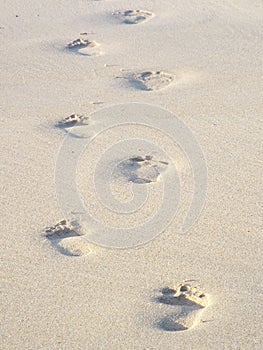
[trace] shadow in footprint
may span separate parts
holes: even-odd
[[[182,331],[187,330],[187,328],[177,322],[177,317],[172,315],[165,317],[158,322],[157,323],[157,327],[162,330],[169,331]]]
[[[169,288],[163,288],[161,292],[161,296],[159,296],[155,299],[157,302],[175,307],[177,312],[174,312],[169,315],[167,315],[162,319],[157,322],[157,327],[163,330],[168,331],[183,331],[188,329],[195,325],[200,321],[201,317],[202,311],[208,304],[208,298],[206,294],[200,291],[196,287],[192,287],[188,284],[179,284],[178,286]]]
[[[120,163],[118,169],[122,175],[130,182],[138,184],[145,184],[154,182],[158,181],[160,175],[167,167],[169,163],[167,162],[155,159],[152,155],[147,155],[145,156],[136,156],[128,159]]]
[[[79,125],[87,125],[91,124],[91,119],[88,117],[76,114],[73,114],[69,116],[60,121],[55,125],[56,127],[64,129],[73,127]]]
[[[99,53],[98,48],[99,44],[96,41],[90,40],[86,38],[79,38],[71,42],[66,46],[66,50],[73,53],[80,54],[78,55],[91,56],[98,55],[100,52]]]
[[[84,238],[82,233],[80,233],[80,224],[76,221],[63,220],[53,226],[46,228],[45,233],[46,238],[50,241],[51,245],[58,251],[64,255],[71,256],[81,256],[86,255],[90,253],[90,249],[88,241]]]
[[[82,130],[78,128],[74,128],[74,127],[78,127],[87,126],[91,124],[93,124],[93,122],[90,118],[90,117],[74,114],[73,114],[69,116],[60,121],[59,121],[53,126],[56,128],[61,129],[67,134],[73,138],[80,139],[88,139],[95,133],[91,130],[88,130],[84,128]]]
[[[113,12],[113,15],[117,17],[122,23],[129,24],[138,24],[146,21],[153,17],[153,13],[149,12],[150,11],[138,10],[127,10],[123,11],[119,11]]]
[[[172,83],[174,79],[174,77],[171,73],[160,71],[148,71],[140,73],[131,75],[129,78],[130,82],[135,88],[146,91],[153,91],[162,89],[166,87]]]

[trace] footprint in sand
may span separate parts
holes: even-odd
[[[62,128],[69,128],[78,125],[87,125],[91,124],[91,120],[89,117],[76,114],[73,114],[69,116],[60,121],[56,124],[57,127]]]
[[[87,39],[85,35],[81,35],[83,36],[69,43],[66,48],[70,51],[76,53],[83,55],[90,56],[98,55],[100,54],[99,45],[96,41],[91,41],[88,39]]]
[[[86,255],[90,253],[90,248],[89,244],[85,238],[80,237],[84,235],[80,232],[80,228],[79,222],[66,220],[63,220],[51,227],[45,228],[45,235],[56,249],[63,254],[69,256],[81,256]]]
[[[144,156],[138,156],[130,158],[120,163],[118,167],[118,173],[125,177],[129,182],[140,184],[150,183],[158,181],[159,177],[163,171],[165,171],[169,163],[165,161],[159,160],[150,155]]]
[[[153,91],[162,89],[166,87],[172,83],[174,79],[174,78],[173,74],[167,72],[159,71],[153,72],[155,71],[145,71],[147,72],[138,73],[130,76],[129,80],[130,80],[131,84],[137,88],[138,89],[148,91]]]
[[[156,299],[160,303],[169,305],[175,308],[175,312],[170,314],[166,316],[157,323],[158,328],[167,331],[182,331],[187,330],[192,327],[198,324],[201,320],[202,311],[207,307],[208,303],[208,296],[204,293],[200,291],[195,287],[192,287],[188,284],[181,283],[177,287],[165,288],[161,291],[161,295]]]
[[[153,13],[149,12],[150,11],[136,10],[127,10],[123,11],[117,11],[113,12],[113,15],[120,19],[121,22],[127,24],[138,24],[146,21],[153,17]]]

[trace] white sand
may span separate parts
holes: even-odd
[[[262,274],[260,260],[262,245],[260,193],[262,189],[260,158],[262,130],[262,59],[263,55],[262,28],[263,7],[261,0],[201,0],[129,1],[125,0],[91,1],[2,1],[0,14],[1,61],[1,234],[2,238],[1,349],[68,349],[108,350],[131,349],[262,349]],[[78,255],[85,251],[87,255],[75,257],[61,254],[43,235],[43,230],[65,218],[57,201],[54,177],[57,156],[65,135],[64,131],[53,126],[70,114],[88,115],[102,108],[125,102],[138,102],[158,105],[181,118],[192,131],[205,154],[208,170],[208,191],[204,210],[197,223],[184,235],[177,234],[179,218],[175,219],[165,232],[149,243],[135,249],[121,250],[103,248],[82,241],[84,249],[80,251],[75,237],[61,243],[61,247]],[[162,288],[181,283],[188,278],[209,297],[201,316],[191,320],[196,310],[186,319],[191,328],[182,332],[165,331],[162,322],[172,322],[178,306],[171,303],[156,302]],[[142,90],[125,78],[147,72],[167,72],[175,78],[170,85],[151,91]],[[123,10],[139,9],[154,13],[138,24],[123,24]],[[66,49],[67,44],[79,38],[81,32],[94,33],[86,35],[88,39],[97,43],[94,47],[81,48],[82,54]],[[79,172],[80,187],[85,201],[89,198],[85,189],[85,173]],[[151,210],[155,210],[159,202],[149,197]]]

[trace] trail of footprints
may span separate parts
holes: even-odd
[[[183,331],[187,330],[198,324],[201,320],[202,311],[208,306],[208,295],[187,283],[181,283],[174,287],[164,288],[160,291],[160,295],[156,298],[156,302],[171,307],[171,312],[167,314],[161,319],[157,321],[156,325],[159,329],[172,332]],[[50,241],[51,245],[61,253],[67,256],[84,256],[90,253],[90,244],[82,232],[79,222],[75,220],[62,220],[53,226],[45,228],[45,237]],[[158,160],[149,155],[144,156],[138,155],[129,159],[119,166],[123,175],[130,181],[140,184],[145,184],[158,181],[160,174],[167,169],[169,163],[164,161]],[[156,91],[164,88],[171,84],[174,80],[174,74],[163,71],[144,71],[131,74],[128,78],[132,86],[139,90],[150,91]],[[99,45],[96,41],[90,40],[86,37],[86,33],[81,33],[80,37],[70,42],[66,48],[71,52],[91,56],[100,54]],[[155,15],[149,11],[139,10],[125,10],[123,11],[116,11],[111,14],[122,23],[127,24],[139,24],[147,21]],[[66,129],[78,125],[89,125],[91,121],[89,117],[76,114],[72,114],[57,123],[57,127]]]
[[[153,91],[162,89],[166,87],[172,83],[174,79],[174,74],[162,71],[145,71],[130,75],[128,79],[133,87],[140,90],[149,91]],[[70,42],[66,47],[68,51],[82,55],[91,56],[96,56],[101,54],[100,44],[94,40],[90,40],[86,37],[87,33],[81,33],[80,37]],[[152,12],[138,9],[134,10],[126,10],[116,11],[112,13],[113,16],[119,19],[122,23],[127,24],[139,24],[143,22],[147,21],[155,15]]]
[[[86,239],[80,224],[77,220],[62,220],[53,226],[45,228],[45,235],[55,249],[57,249],[62,254],[70,256],[80,256],[87,255],[90,251],[90,243]],[[120,162],[119,169],[120,173],[130,182],[141,184],[148,184],[157,182],[161,173],[165,171],[170,163],[155,158],[151,155],[141,156],[143,155],[138,155],[132,157],[121,163]],[[83,125],[83,120],[81,116],[75,115],[71,115],[58,123],[58,126],[62,125],[63,129],[77,125]],[[90,120],[83,117],[85,122]]]
[[[165,312],[165,316],[156,322],[157,327],[162,330],[172,332],[185,331],[197,325],[202,321],[201,317],[204,310],[209,304],[209,299],[207,294],[194,287],[187,283],[181,283],[176,286],[163,288],[160,292],[160,294],[155,300],[156,302],[167,305],[171,307],[171,312]],[[87,255],[91,252],[89,243],[81,231],[80,225],[77,221],[63,220],[53,226],[46,228],[45,233],[46,237],[59,252],[67,256],[73,256],[77,257]]]

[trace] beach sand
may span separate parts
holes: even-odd
[[[224,349],[262,349],[262,266],[260,256],[262,249],[262,204],[259,197],[262,192],[262,176],[260,154],[262,150],[262,59],[263,55],[262,28],[263,7],[261,0],[192,0],[98,1],[80,0],[28,2],[2,0],[0,18],[1,56],[1,92],[0,96],[1,119],[1,244],[2,250],[1,285],[1,349],[125,350]],[[114,106],[133,102],[160,107],[181,120],[191,132],[203,153],[207,171],[207,190],[204,207],[197,221],[183,234],[178,233],[193,187],[188,159],[152,128],[141,129],[136,125],[99,135],[96,143],[85,151],[78,164],[77,181],[85,205],[106,224],[136,225],[158,211],[162,203],[162,182],[172,174],[169,170],[174,157],[178,162],[178,174],[182,181],[180,205],[176,216],[161,234],[133,248],[117,249],[96,244],[96,230],[93,238],[63,213],[57,194],[56,166],[64,138],[83,140],[82,130],[91,130],[96,137],[96,127],[106,125],[102,115],[114,118]],[[132,182],[139,195],[142,188],[152,191],[144,207],[130,218],[111,215],[95,197],[96,193],[91,181],[100,157],[109,145],[124,140],[127,134],[134,138],[151,139],[161,147],[166,147],[164,154],[149,158],[151,146],[145,152],[131,153],[129,159],[114,169],[112,188],[119,202],[130,200],[127,183]],[[101,196],[110,173],[108,157],[98,170]],[[70,172],[71,163],[65,161],[65,180]],[[80,125],[72,136],[69,126]]]

